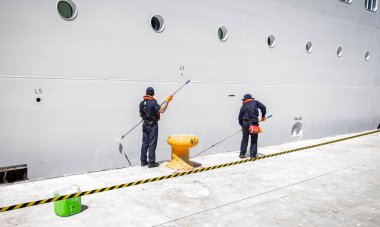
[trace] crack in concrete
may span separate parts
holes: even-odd
[[[204,213],[224,207],[229,205],[238,203],[247,200],[267,194],[287,188],[300,184],[314,180],[322,177],[336,173],[341,171],[346,170],[359,165],[364,165],[362,164],[370,162],[373,160],[368,160],[370,161],[363,162],[353,165],[346,167],[320,175],[300,181],[271,190],[257,194],[238,200],[227,203],[211,208],[191,214],[178,218],[174,219],[155,225],[152,226],[154,227],[161,226],[172,222],[176,222],[182,219],[188,218],[196,215]],[[274,200],[270,201],[273,202]]]

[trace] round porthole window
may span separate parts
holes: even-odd
[[[339,46],[337,49],[337,56],[340,57],[342,56],[342,47]]]
[[[165,25],[163,17],[157,14],[153,16],[152,15],[151,21],[151,25],[154,31],[158,33],[162,32],[165,28]]]
[[[273,48],[275,45],[275,36],[271,34],[272,35],[269,35],[267,39],[267,43],[270,48]]]
[[[57,2],[57,9],[60,16],[65,20],[72,20],[76,17],[77,13],[77,9],[75,4],[73,1],[69,0],[61,0]]]
[[[368,51],[366,51],[365,55],[365,59],[367,62],[370,58],[370,52]]]
[[[228,36],[228,31],[226,27],[224,26],[220,26],[218,29],[218,37],[220,41],[225,42],[227,40]]]
[[[308,41],[306,44],[306,49],[307,53],[311,53],[312,51],[312,45],[313,45],[311,41]]]
[[[294,136],[302,136],[303,132],[303,128],[301,123],[299,122],[297,122],[293,125],[291,135]]]

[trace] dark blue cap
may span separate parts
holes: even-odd
[[[146,90],[146,94],[149,95],[154,95],[154,89],[152,87],[148,87]]]
[[[248,99],[252,99],[252,95],[248,94],[245,94],[242,100],[243,100],[243,101]]]

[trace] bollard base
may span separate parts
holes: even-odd
[[[185,156],[179,156],[175,154],[172,154],[172,156],[171,161],[165,166],[167,167],[174,170],[190,170],[194,168],[191,161],[189,160],[188,155],[184,157]]]

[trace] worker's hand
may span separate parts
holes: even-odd
[[[266,117],[262,117],[261,120],[261,121],[265,122],[263,121],[266,121],[267,118]]]
[[[169,96],[166,98],[166,102],[169,103],[171,100],[172,102],[173,96]]]

